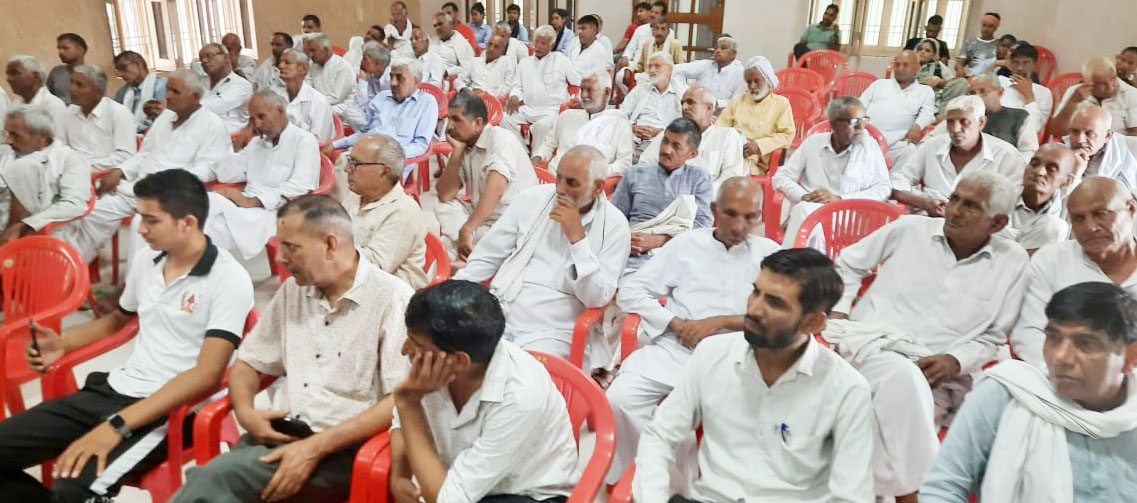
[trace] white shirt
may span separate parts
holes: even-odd
[[[706,170],[711,176],[715,194],[724,181],[735,176],[747,176],[742,154],[744,139],[734,128],[716,126],[712,124],[702,131],[702,137],[696,157],[690,160],[685,164]],[[652,139],[650,144],[645,148],[639,160],[639,164],[658,164],[659,149],[664,133],[661,132]]]
[[[1048,321],[1045,311],[1046,305],[1057,291],[1072,285],[1085,282],[1096,282],[1115,283],[1086,255],[1078,241],[1068,240],[1043,246],[1036,251],[1030,261],[1028,287],[1013,331],[1010,336],[1012,348],[1019,358],[1041,368],[1046,368],[1042,350],[1045,339],[1044,329]],[[1117,286],[1137,296],[1137,270]]]
[[[507,49],[506,56],[512,57],[516,62],[518,64],[526,58],[530,56],[528,47],[526,44],[515,38],[509,37],[508,47]]]
[[[252,83],[230,71],[230,74],[220,80],[202,97],[200,102],[203,108],[207,108],[216,114],[222,119],[229,134],[232,134],[246,127],[249,117],[247,105],[253,93]]]
[[[0,165],[0,184],[8,189],[13,199],[18,201],[31,214],[20,221],[37,231],[51,223],[68,221],[80,217],[87,209],[92,195],[90,179],[90,170],[85,160],[72,149],[56,140],[45,148]],[[58,235],[67,228],[56,230]],[[9,204],[6,196],[4,204]],[[7,226],[7,220],[2,225]]]
[[[280,76],[279,68],[276,59],[270,56],[260,63],[256,68],[252,76],[251,80],[256,90],[270,89],[282,94],[285,86]]]
[[[641,436],[635,461],[636,471],[633,486],[635,501],[664,502],[670,498],[669,465],[676,457],[675,446],[687,440],[700,424],[704,432],[697,451],[701,478],[695,483],[692,496],[695,500],[759,503],[872,503],[874,496],[871,464],[873,427],[869,383],[834,351],[823,348],[810,336],[805,351],[771,387],[767,385],[756,362],[753,350],[739,332],[708,337],[698,344],[677,386],[656,410],[652,421]]]
[[[657,87],[649,82],[641,82],[630,91],[620,106],[620,110],[624,111],[629,117],[633,124],[649,126],[657,128],[665,128],[674,120],[681,117],[681,97],[686,92],[687,86],[673,77],[665,90],[661,93]]]
[[[534,149],[532,156],[549,159],[548,169],[555,173],[564,154],[577,145],[590,145],[600,150],[605,156],[609,164],[609,176],[621,175],[631,166],[633,150],[633,136],[630,122],[622,112],[614,109],[606,110],[592,116],[582,109],[569,109],[557,116],[552,133],[545,135],[542,143]],[[607,134],[592,135],[593,128],[583,129],[593,120],[604,121],[603,125],[592,123],[601,127],[595,131],[603,131]]]
[[[456,75],[464,70],[469,69],[475,57],[473,49],[468,40],[461,34],[455,30],[449,39],[444,41],[435,36],[431,37],[429,50],[439,55],[442,59],[446,66],[447,75]]]
[[[424,396],[421,401],[438,456],[448,470],[436,499],[440,503],[474,503],[493,493],[525,496],[538,500],[569,495],[579,479],[577,448],[564,399],[553,383],[544,366],[529,354],[507,341],[500,341],[491,358],[480,388],[472,394],[461,411],[457,411],[446,387]],[[391,431],[401,429],[400,414],[395,408]]]
[[[3,90],[3,88],[0,88],[0,117],[6,116],[7,110],[9,106],[10,101],[6,91]],[[3,126],[0,126],[0,130],[3,130]]]
[[[979,170],[990,170],[1001,174],[1014,184],[1021,184],[1022,176],[1025,165],[1019,152],[1015,147],[1004,141],[981,132],[981,151],[972,158],[962,169],[958,169],[950,158],[951,140],[950,135],[946,135],[922,142],[914,154],[902,165],[892,171],[891,180],[893,189],[902,191],[921,192],[937,199],[947,200],[952,192],[961,173]],[[923,185],[922,191],[918,186],[922,181]]]
[[[1036,133],[1043,131],[1051,116],[1053,105],[1053,96],[1049,88],[1032,82],[1032,89],[1035,99],[1030,103],[1026,103],[1025,98],[1018,90],[1013,87],[1011,79],[1000,75],[999,81],[1003,88],[1003,93],[999,103],[1004,107],[1024,109],[1029,113],[1034,122]]]
[[[700,85],[710,90],[717,100],[717,108],[724,108],[734,96],[747,92],[747,87],[744,77],[744,67],[737,59],[733,60],[725,67],[720,67],[712,58],[674,65],[673,73],[676,78],[688,80],[695,80]]]
[[[110,98],[104,96],[89,115],[85,115],[78,105],[71,105],[68,109],[68,116],[62,128],[57,128],[59,139],[85,158],[92,170],[100,170],[119,165],[137,152],[136,126],[133,115],[127,108]]]
[[[643,43],[654,38],[651,27],[651,23],[649,22],[638,26],[634,31],[632,37],[622,53],[621,57],[627,59],[629,65],[637,61],[640,55]],[[669,40],[675,38],[674,30],[669,30],[667,38]]]
[[[579,36],[571,42],[566,52],[569,59],[574,65],[580,74],[584,75],[591,71],[599,69],[606,69],[613,66],[611,47],[603,44],[602,40],[598,38],[587,48],[582,48]]]
[[[844,249],[835,262],[845,286],[842,298],[834,308],[835,312],[848,313],[851,320],[880,323],[908,333],[937,354],[949,354],[958,361],[964,374],[976,372],[995,357],[997,346],[1003,344],[1019,310],[1026,286],[1026,271],[1029,258],[1025,250],[1013,241],[993,235],[988,243],[968,257],[958,261],[948,243],[944,231],[945,219],[913,215],[901,217]],[[853,307],[863,279],[871,274],[877,267],[876,278]]]
[[[392,50],[409,57],[413,56],[410,41],[413,26],[411,21],[408,16],[405,22],[405,29],[401,32],[392,24],[387,24],[384,29],[385,38],[394,38],[394,43]]]
[[[155,172],[170,169],[185,169],[204,181],[215,179],[213,168],[216,162],[232,152],[232,144],[221,119],[203,106],[198,109],[182,124],[175,128],[172,123],[178,118],[172,110],[166,109],[158,117],[144,138],[138,154],[117,167],[123,171],[126,181],[133,182]],[[119,190],[124,190],[120,184]]]
[[[510,96],[520,98],[526,105],[536,108],[549,108],[558,107],[569,100],[568,85],[580,85],[581,77],[576,68],[562,52],[551,51],[543,58],[530,56],[520,62],[514,77],[510,83]]]
[[[1004,229],[1003,234],[1017,242],[1026,250],[1037,249],[1047,244],[1068,240],[1070,229],[1070,224],[1063,216],[1063,206],[1058,194],[1056,194],[1037,211],[1030,209],[1020,196],[1012,213],[1008,224]]]
[[[65,123],[67,115],[67,105],[61,99],[50,93],[46,86],[41,86],[37,91],[30,102],[26,102],[20,95],[14,94],[12,103],[16,105],[27,105],[34,108],[38,108],[48,113],[52,118],[56,128]]]
[[[303,82],[296,96],[288,104],[286,112],[290,122],[301,129],[314,135],[319,142],[327,142],[332,140],[335,132],[331,108],[326,97],[318,92],[307,82]],[[286,89],[284,98],[288,99]]]
[[[787,199],[794,203],[800,202],[805,195],[819,189],[824,189],[844,199],[869,199],[879,201],[887,200],[891,193],[888,170],[878,144],[866,133],[839,154],[834,151],[831,142],[831,131],[808,136],[788,159],[783,167],[777,170],[771,181],[774,188],[784,192]]]
[[[866,115],[871,117],[873,125],[880,130],[890,148],[905,140],[906,134],[914,123],[923,129],[935,121],[935,95],[933,89],[916,81],[902,89],[895,79],[878,79],[869,85],[860,97],[866,109]]]
[[[1090,95],[1082,102],[1100,106],[1110,112],[1113,121],[1111,127],[1116,133],[1125,134],[1127,129],[1137,127],[1137,89],[1117,79],[1118,91],[1114,96],[1105,100],[1099,100]],[[1062,97],[1058,110],[1062,110],[1072,97],[1076,89],[1087,84],[1078,84],[1070,87]]]
[[[1132,189],[1137,188],[1137,158],[1129,149],[1123,135],[1114,133],[1099,152],[1089,159],[1084,176],[1101,176],[1120,180]],[[1067,187],[1071,193],[1074,187]]]
[[[505,54],[491,62],[487,62],[486,53],[481,55],[473,59],[470,67],[464,69],[455,84],[458,89],[470,88],[482,90],[496,97],[508,94],[510,90],[511,80],[516,71],[516,62]]]
[[[446,69],[445,63],[439,55],[431,51],[427,51],[422,56],[416,57],[422,65],[422,71],[423,77],[422,82],[431,84],[441,88],[442,84],[445,79]]]
[[[326,97],[329,104],[336,115],[342,115],[344,109],[352,103],[352,97],[355,90],[357,69],[353,68],[347,61],[340,56],[333,54],[323,65],[317,64],[313,61],[310,65],[307,80],[315,89]]]
[[[311,134],[290,123],[281,133],[276,145],[260,137],[253,138],[245,148],[218,162],[215,170],[219,181],[229,183],[247,183],[242,191],[243,195],[259,199],[266,210],[275,210],[284,205],[288,199],[304,195],[318,187],[320,162],[318,142]]]

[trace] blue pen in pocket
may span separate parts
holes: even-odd
[[[790,435],[790,430],[789,425],[783,422],[779,427],[779,431],[783,445],[786,446]]]

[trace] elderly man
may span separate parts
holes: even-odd
[[[412,33],[414,27],[407,16],[407,4],[401,0],[395,0],[390,7],[390,22],[384,28],[385,43],[391,51],[403,56],[412,56],[412,50],[410,44]]]
[[[58,97],[66,104],[70,104],[69,87],[69,80],[71,71],[74,67],[85,63],[84,59],[88,49],[87,43],[80,35],[73,33],[63,33],[56,38],[58,55],[62,64],[53,67],[45,81],[45,85],[52,94]]]
[[[0,183],[10,194],[10,206],[0,212],[8,217],[3,223],[4,229],[0,236],[0,244],[37,232],[49,224],[68,221],[80,217],[87,208],[91,195],[88,164],[83,157],[54,137],[54,127],[48,114],[40,109],[23,106],[8,111],[5,118],[6,143],[17,158],[5,164],[0,172]],[[54,231],[54,236],[72,242],[74,228],[67,226]]]
[[[352,193],[345,198],[344,206],[352,218],[353,235],[363,258],[405,281],[416,290],[426,287],[428,280],[425,269],[425,237],[428,231],[422,210],[417,202],[403,191],[400,182],[404,158],[402,148],[394,138],[385,135],[369,133],[360,137],[347,157],[347,185]]]
[[[257,62],[249,57],[240,53],[243,47],[240,37],[234,33],[226,33],[221,40],[221,44],[225,49],[230,61],[233,72],[251,82],[256,69]]]
[[[528,46],[516,38],[510,36],[511,28],[509,23],[504,21],[494,24],[494,35],[502,35],[508,39],[508,46],[506,52],[506,56],[512,58],[518,65],[523,60],[529,56]]]
[[[1027,165],[1022,178],[1022,193],[1010,217],[1010,221],[1004,230],[1004,234],[1017,242],[1031,254],[1043,245],[1064,241],[1068,238],[1070,226],[1064,215],[1062,195],[1074,182],[1076,163],[1075,154],[1065,145],[1054,143],[1048,143],[1039,148]]]
[[[484,52],[472,61],[471,67],[463,71],[453,86],[458,90],[465,89],[480,90],[495,96],[502,96],[508,94],[511,90],[512,81],[517,69],[515,60],[505,55],[505,51],[509,40],[508,36],[494,35],[488,41]]]
[[[62,100],[51,93],[45,85],[47,74],[37,58],[25,55],[17,55],[8,60],[6,68],[6,76],[13,93],[12,105],[27,105],[45,110],[53,120],[53,124],[64,124],[67,114],[67,106]]]
[[[485,105],[481,98],[468,91],[462,91],[448,102],[446,139],[453,149],[450,157],[440,176],[436,187],[439,204],[434,210],[440,225],[443,240],[452,258],[464,260],[469,256],[475,244],[502,215],[522,190],[537,184],[536,175],[524,148],[516,136],[503,128],[488,124]],[[470,195],[470,203],[459,199],[459,193],[462,188]]]
[[[1079,180],[1084,176],[1101,176],[1117,179],[1123,182],[1132,190],[1137,190],[1137,159],[1127,147],[1124,137],[1110,129],[1111,113],[1100,106],[1083,104],[1073,113],[1067,133],[1066,143],[1075,153],[1077,163],[1075,181]]]
[[[131,51],[123,51],[114,57],[114,66],[116,76],[123,80],[123,86],[115,93],[114,100],[126,107],[133,115],[137,125],[136,132],[141,133],[148,129],[152,121],[145,115],[144,104],[150,100],[164,101],[166,90],[166,78],[150,72],[146,61],[139,53]]]
[[[557,117],[553,131],[545,137],[545,142],[534,148],[532,162],[536,166],[548,161],[547,169],[555,173],[565,154],[577,145],[588,145],[596,148],[603,153],[609,164],[608,175],[621,175],[631,166],[633,149],[632,125],[622,111],[615,109],[607,110],[606,106],[611,95],[611,77],[605,70],[594,70],[581,80],[580,108],[567,109]]]
[[[324,95],[331,106],[334,114],[342,117],[345,110],[353,104],[353,96],[356,89],[356,75],[359,71],[340,56],[333,53],[331,49],[331,42],[327,35],[321,34],[305,35],[302,48],[314,65],[309,69],[308,78],[311,85],[319,92]]]
[[[316,138],[289,120],[286,100],[271,90],[257,91],[249,103],[250,125],[254,138],[244,149],[219,161],[215,169],[218,181],[225,183],[245,183],[243,188],[226,187],[210,192],[209,216],[205,228],[206,234],[212,238],[214,243],[227,250],[238,251],[246,261],[261,253],[272,234],[275,211],[293,198],[307,194],[318,186],[320,163]]]
[[[970,376],[995,357],[1016,317],[1026,286],[1027,253],[1017,244],[996,234],[1007,224],[1017,194],[1013,183],[1001,175],[988,171],[965,172],[952,194],[943,219],[904,215],[843,250],[835,263],[844,283],[844,292],[831,317],[850,321],[832,322],[823,334],[872,384],[875,415],[873,467],[877,497],[896,497],[898,503],[915,502],[920,483],[938,448],[937,430],[945,425],[971,384]],[[876,270],[876,278],[860,298],[856,300],[863,280]]]
[[[70,96],[72,101],[65,123],[55,126],[60,140],[80,155],[92,171],[101,171],[122,164],[137,152],[136,125],[130,111],[116,101],[106,97],[107,75],[99,66],[79,65],[72,70],[70,81]]]
[[[436,86],[442,88],[446,75],[446,67],[444,62],[438,54],[430,50],[431,41],[424,31],[421,27],[413,27],[410,41],[410,45],[412,52],[412,56],[419,61],[422,67],[422,82],[428,83]]]
[[[474,48],[478,45],[477,38],[472,28],[462,21],[458,5],[454,2],[446,2],[441,6],[441,11],[450,17],[450,23],[455,32],[467,41],[471,48],[471,54],[473,54]]]
[[[984,496],[995,501],[1122,501],[1137,491],[1137,482],[1127,475],[1137,469],[1137,420],[1137,400],[1131,388],[1137,356],[1137,301],[1131,293],[1106,282],[1084,282],[1060,289],[1048,303],[1045,310],[1047,339],[1042,351],[1050,372],[1043,372],[1017,360],[1006,361],[986,371],[987,378],[969,396],[945,438],[941,453],[925,477],[920,493],[920,502],[943,503],[966,500],[978,487]]]
[[[887,165],[876,141],[864,132],[868,121],[863,104],[855,97],[844,96],[830,100],[826,112],[832,131],[811,135],[805,139],[773,177],[771,181],[774,189],[784,192],[791,205],[783,245],[788,248],[794,246],[798,230],[806,217],[824,205],[843,199],[887,200],[892,192]],[[769,215],[765,218],[778,218],[780,215]]]
[[[1038,58],[1038,51],[1035,47],[1024,43],[1012,50],[1010,57],[1010,66],[1011,76],[1007,77],[1002,76],[998,77],[998,82],[1004,89],[1001,99],[1002,105],[1008,107],[1025,109],[1034,121],[1036,130],[1043,131],[1049,121],[1054,104],[1052,94],[1048,88],[1033,81],[1030,76],[1034,74]]]
[[[299,128],[312,134],[321,143],[331,141],[334,136],[335,130],[331,108],[325,96],[314,89],[306,80],[310,67],[310,60],[303,52],[292,49],[286,49],[281,57],[280,76],[285,85],[285,92],[281,95],[287,99],[287,119]]]
[[[617,208],[603,196],[608,167],[607,157],[593,147],[582,145],[570,149],[562,160],[556,183],[537,186],[519,193],[501,217],[481,239],[455,278],[479,282],[492,279],[489,290],[501,301],[506,317],[505,338],[524,349],[540,351],[565,358],[569,356],[575,319],[584,309],[604,307],[612,299],[629,250],[628,222]],[[612,354],[603,338],[591,338],[589,352],[591,361],[610,360]]]
[[[617,435],[620,441],[606,481],[615,484],[634,458],[640,434],[650,421],[656,405],[675,388],[693,351],[702,340],[720,333],[741,331],[744,327],[745,301],[758,275],[762,260],[779,249],[777,242],[750,234],[761,224],[762,187],[746,176],[726,180],[711,207],[716,226],[686,232],[667,243],[639,270],[623,278],[617,294],[617,304],[622,311],[640,316],[640,332],[651,339],[652,343],[634,351],[620,366],[619,372],[606,391],[616,419]],[[665,307],[658,301],[667,298]]]
[[[995,34],[1001,22],[999,14],[992,12],[987,12],[980,19],[979,37],[966,40],[961,48],[957,57],[956,74],[970,77],[986,73],[988,69],[997,59],[997,42]]]
[[[994,171],[1012,182],[1021,180],[1023,167],[1021,155],[1013,146],[1004,141],[982,132],[986,124],[985,107],[982,99],[976,96],[961,96],[950,101],[946,107],[945,119],[948,135],[930,139],[921,144],[911,158],[891,172],[892,198],[934,217],[944,216],[944,208],[960,174],[973,171]]]
[[[247,104],[253,93],[252,83],[234,73],[230,59],[224,47],[220,44],[212,43],[202,47],[199,54],[203,70],[209,81],[209,90],[201,97],[201,105],[211,111],[222,119],[229,134],[237,133],[248,124],[248,111]]]
[[[914,152],[922,136],[922,130],[933,123],[936,119],[935,94],[933,88],[915,81],[915,75],[919,68],[915,53],[911,51],[903,51],[893,59],[893,79],[876,79],[862,93],[860,98],[865,105],[868,116],[872,117],[875,126],[880,130],[888,145],[888,150],[893,162],[893,166],[901,167]]]
[[[451,15],[444,12],[439,12],[434,15],[433,27],[436,34],[430,38],[430,50],[440,56],[446,67],[446,74],[451,75],[458,75],[464,70],[468,71],[475,56],[473,48],[467,39],[455,29],[456,21]]]
[[[696,85],[684,92],[681,103],[683,117],[691,120],[700,128],[701,138],[698,154],[687,163],[704,170],[711,176],[713,189],[716,194],[722,183],[729,178],[747,175],[742,155],[743,140],[735,129],[714,124],[716,98],[708,88]],[[658,164],[660,148],[663,138],[662,133],[653,138],[639,159],[640,164]]]
[[[256,90],[269,89],[282,92],[284,88],[284,83],[280,77],[279,66],[284,50],[294,47],[294,42],[289,34],[282,32],[274,32],[270,41],[271,57],[267,58],[256,67],[250,80]]]
[[[769,169],[768,163],[774,150],[789,147],[795,135],[795,126],[791,106],[788,99],[772,92],[780,83],[769,60],[763,56],[754,56],[747,62],[744,76],[748,92],[734,97],[721,112],[716,122],[719,126],[736,128],[745,138],[746,142],[743,146],[743,156],[751,174],[764,175]]]
[[[576,68],[564,53],[552,51],[552,45],[556,35],[552,27],[545,25],[535,30],[533,48],[534,54],[521,61],[511,82],[509,95],[504,104],[506,115],[501,124],[503,128],[520,136],[520,125],[530,124],[531,145],[540,145],[552,128],[561,105],[570,100],[568,85],[579,86],[581,77]]]
[[[599,20],[596,15],[589,14],[581,17],[577,23],[576,30],[577,35],[568,47],[566,54],[579,73],[583,75],[594,70],[606,70],[612,67],[612,51],[598,38],[599,32]]]
[[[1110,113],[1112,118],[1110,129],[1117,133],[1137,137],[1137,90],[1118,79],[1115,63],[1112,58],[1101,57],[1092,59],[1084,65],[1082,72],[1083,76],[1083,83],[1070,87],[1065,93],[1050,124],[1052,134],[1056,136],[1065,136],[1069,131],[1073,116],[1080,104],[1088,104],[1100,106]]]
[[[1020,359],[1040,367],[1044,367],[1043,348],[1046,340],[1044,307],[1056,291],[1074,284],[1089,281],[1114,283],[1132,294],[1137,294],[1137,241],[1134,237],[1134,228],[1137,206],[1130,189],[1118,180],[1095,176],[1083,180],[1065,201],[1074,240],[1058,242],[1041,247],[1031,259],[1029,285],[1016,326],[1010,336],[1011,346]]]
[[[681,117],[681,97],[688,88],[685,83],[675,78],[673,74],[674,61],[671,56],[665,53],[656,53],[648,58],[647,67],[647,81],[635,87],[625,98],[619,109],[626,114],[632,123],[635,147],[633,162],[638,162],[639,158],[648,146],[652,138],[662,133],[663,129],[674,120]]]
[[[737,42],[732,37],[725,35],[719,37],[715,44],[712,58],[699,60],[675,65],[674,73],[677,78],[684,80],[694,80],[700,85],[710,90],[716,98],[716,108],[724,108],[731,99],[746,92],[747,88],[743,65],[736,59],[737,53]]]
[[[95,257],[99,248],[119,229],[122,219],[133,216],[138,203],[133,192],[133,184],[149,174],[171,169],[185,169],[204,182],[215,178],[213,167],[216,162],[232,152],[229,136],[221,119],[200,104],[209,84],[190,70],[179,70],[169,74],[167,82],[167,109],[161,113],[145,137],[138,154],[112,169],[100,178],[97,191],[100,196],[92,212],[77,223],[76,248],[88,262]],[[131,249],[141,244],[136,242]]]
[[[254,503],[262,501],[342,501],[347,499],[353,459],[360,444],[389,426],[393,412],[392,390],[407,373],[409,361],[399,353],[407,340],[404,312],[414,290],[361,257],[354,245],[349,214],[330,197],[312,195],[293,200],[279,210],[276,233],[282,245],[278,258],[293,276],[279,288],[257,324],[242,343],[229,374],[229,394],[236,419],[246,432],[232,450],[193,470],[171,503]],[[290,410],[256,410],[253,400],[266,376],[288,376],[284,390]],[[275,429],[273,423],[286,416],[293,427],[310,432],[307,436]]]
[[[628,219],[632,233],[631,255],[627,265],[629,269],[636,269],[649,259],[649,254],[675,236],[693,228],[710,227],[713,218],[710,212],[710,203],[714,196],[710,175],[705,171],[687,164],[697,155],[701,137],[699,126],[689,119],[678,118],[666,127],[660,147],[658,164],[639,164],[630,169],[620,181],[612,196],[612,201]]]
[[[363,45],[362,51],[361,70],[366,77],[359,80],[354,97],[354,105],[346,108],[343,115],[344,123],[354,130],[364,128],[368,122],[366,112],[371,101],[381,92],[391,90],[390,75],[391,51],[379,42],[369,41]]]
[[[677,40],[672,34],[668,20],[664,16],[650,22],[652,38],[644,41],[638,50],[639,54],[636,59],[627,66],[627,71],[635,73],[646,71],[649,58],[660,52],[668,54],[675,63],[681,62],[683,55],[682,43]]]
[[[986,122],[982,132],[1015,146],[1025,160],[1029,160],[1039,148],[1039,130],[1036,122],[1032,120],[1029,112],[1020,108],[1005,107],[1002,103],[1002,97],[1006,92],[1008,88],[1001,87],[996,79],[987,73],[973,77],[969,80],[969,94],[978,96],[984,101]]]

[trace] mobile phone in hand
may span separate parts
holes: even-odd
[[[276,431],[287,435],[301,439],[306,438],[314,434],[310,426],[300,419],[285,417],[270,420],[270,425]]]
[[[28,320],[28,328],[31,335],[31,347],[38,353],[40,350],[38,343],[36,332],[37,332],[34,326],[34,322],[30,317]]]

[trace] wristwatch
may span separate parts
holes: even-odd
[[[127,439],[131,437],[133,433],[131,429],[126,424],[126,423],[123,417],[117,413],[112,415],[108,418],[108,422],[111,427],[125,439]]]

